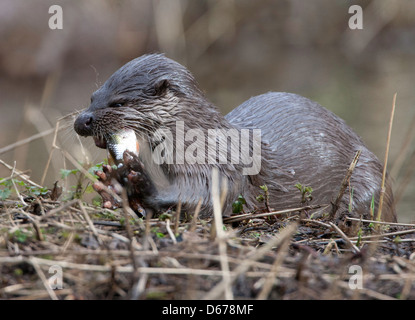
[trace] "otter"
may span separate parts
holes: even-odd
[[[232,203],[242,194],[247,210],[254,210],[262,205],[255,199],[261,192],[260,186],[267,185],[268,191],[269,207],[274,210],[298,207],[301,203],[301,195],[296,187],[297,183],[312,187],[313,204],[330,204],[336,196],[354,154],[360,149],[361,155],[352,175],[347,189],[342,198],[337,214],[338,218],[346,215],[368,218],[373,197],[377,209],[379,198],[383,166],[377,158],[365,145],[359,136],[340,118],[317,103],[293,93],[271,92],[250,98],[225,116],[208,100],[187,68],[161,54],[148,54],[130,61],[113,74],[99,89],[92,94],[90,106],[79,114],[74,124],[75,131],[82,136],[92,136],[98,148],[107,148],[107,141],[111,135],[120,130],[134,130],[140,151],[137,155],[126,151],[124,155],[125,165],[117,169],[105,165],[103,172],[97,173],[101,181],[110,186],[112,176],[127,188],[129,201],[136,210],[141,206],[147,211],[158,212],[174,207],[180,200],[182,211],[192,212],[201,199],[201,217],[209,217],[213,211],[211,186],[212,182],[212,171],[215,167],[226,182],[220,186],[227,191],[222,210],[224,215],[232,214]],[[386,221],[397,221],[390,178],[386,182],[382,219]],[[211,130],[219,130],[229,135],[221,139],[214,137],[213,141],[224,147],[221,154],[209,158],[207,143]],[[97,190],[106,201],[112,198],[97,186]],[[246,162],[259,150],[259,161]],[[156,161],[151,155],[157,150],[162,161]],[[241,134],[238,139],[231,139],[229,132]],[[255,132],[260,132],[260,141],[253,139]],[[244,157],[241,151],[244,147],[247,153]],[[203,138],[196,140],[195,132]],[[242,136],[243,130],[247,130],[248,135]],[[177,152],[186,152],[186,158]],[[238,153],[233,159],[232,150]]]

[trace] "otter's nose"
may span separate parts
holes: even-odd
[[[74,124],[74,128],[77,133],[82,136],[91,136],[92,134],[92,125],[94,121],[94,115],[88,112],[84,112],[79,115]]]

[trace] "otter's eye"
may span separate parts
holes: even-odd
[[[112,108],[118,108],[123,106],[125,104],[122,102],[117,102],[113,103],[109,106]]]

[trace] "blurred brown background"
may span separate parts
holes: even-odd
[[[370,0],[360,1],[338,0],[262,0],[258,1],[244,0],[158,0],[117,1],[113,0],[66,1],[32,0],[0,0],[0,125],[0,159],[22,170],[30,170],[33,181],[40,182],[51,149],[53,134],[5,152],[2,148],[55,126],[57,119],[64,115],[88,106],[90,94],[124,63],[145,53],[161,52],[187,66],[193,73],[208,97],[225,113],[252,96],[269,91],[284,91],[297,93],[317,101],[343,118],[358,132],[369,147],[383,161],[389,119],[393,95],[397,92],[397,105],[388,167],[395,180],[395,191],[399,199],[398,212],[400,221],[413,221],[415,217],[414,200],[415,182],[411,170],[415,165],[411,157],[415,149],[410,128],[414,127],[415,109],[415,2],[408,0]],[[58,137],[58,145],[80,159],[77,137],[72,130],[63,130]],[[59,169],[70,165],[59,152],[55,152],[46,180],[48,187],[59,178]],[[353,3],[363,7],[363,30],[348,29],[349,8]],[[51,30],[48,26],[50,5],[59,4],[63,10],[63,30]],[[102,154],[89,142],[92,162],[101,162]],[[10,176],[10,171],[1,166],[0,177]]]

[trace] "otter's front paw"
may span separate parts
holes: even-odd
[[[115,209],[121,207],[121,202],[114,198],[108,190],[110,190],[118,195],[120,194],[116,189],[112,183],[112,181],[116,176],[115,172],[110,165],[103,165],[103,171],[95,171],[95,173],[98,177],[98,181],[93,184],[93,189],[101,196],[102,200],[102,207],[110,209]]]
[[[129,198],[134,197],[144,200],[147,197],[155,194],[156,190],[153,183],[148,175],[145,171],[144,165],[134,153],[125,150],[123,157],[124,163],[123,167],[118,170],[125,172],[120,175],[127,178],[124,179],[127,187]]]
[[[95,191],[99,193],[102,198],[104,208],[116,209],[117,208],[122,207],[122,203],[115,198],[114,197],[109,190],[114,192],[121,197],[122,191],[115,187],[115,185],[120,185],[126,189],[128,198],[129,206],[137,213],[143,216],[146,215],[143,207],[147,202],[146,200],[153,195],[154,195],[156,190],[149,177],[144,170],[144,166],[137,156],[133,152],[125,151],[123,155],[123,163],[116,169],[108,165],[104,165],[102,171],[94,172],[98,177],[98,182],[94,183],[93,187]]]

